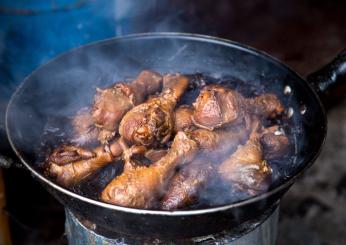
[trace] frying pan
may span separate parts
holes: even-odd
[[[6,128],[9,141],[13,149],[21,161],[37,180],[64,205],[78,216],[87,219],[106,231],[139,237],[178,238],[201,236],[231,228],[262,213],[276,203],[295,181],[316,159],[324,142],[327,128],[326,115],[319,96],[326,98],[331,90],[340,87],[345,80],[346,62],[346,52],[342,53],[328,65],[318,72],[311,75],[305,80],[281,62],[264,53],[238,43],[213,37],[190,34],[168,33],[134,35],[102,41],[78,48],[61,55],[38,69],[25,79],[12,96],[7,109],[6,118]],[[299,125],[299,136],[295,148],[295,161],[292,165],[292,173],[278,185],[264,193],[249,199],[226,205],[197,210],[173,211],[144,210],[111,205],[79,195],[55,183],[43,175],[38,166],[35,151],[42,140],[43,128],[50,116],[67,116],[92,99],[96,86],[104,86],[118,80],[138,74],[142,69],[151,69],[162,73],[177,72],[189,74],[199,72],[217,77],[232,76],[264,87],[266,91],[276,93],[293,113],[291,120]]]

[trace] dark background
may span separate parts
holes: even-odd
[[[92,41],[135,32],[162,31],[175,31],[201,33],[222,37],[243,43],[265,51],[286,63],[303,76],[305,76],[325,64],[346,46],[346,1],[298,0],[245,0],[160,1],[156,0],[140,1],[104,1],[12,1],[0,0],[0,128],[3,132],[3,113],[8,99],[16,85],[36,67],[63,51]],[[278,245],[295,244],[346,244],[346,99],[328,112],[329,128],[327,139],[323,152],[312,168],[291,189],[282,200]],[[6,213],[9,217],[13,244],[66,244],[64,234],[64,209],[36,182],[31,177],[27,170],[16,169],[4,169],[7,201]],[[13,156],[2,132],[0,140],[1,153],[8,156]]]

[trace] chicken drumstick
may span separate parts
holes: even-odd
[[[124,141],[116,140],[107,147],[108,151],[106,151],[101,147],[97,148],[93,151],[89,151],[79,147],[65,146],[57,148],[50,157],[48,161],[50,166],[48,171],[50,175],[56,177],[58,182],[59,183],[65,186],[70,186],[79,182],[84,178],[88,176],[93,172],[113,161],[115,157],[120,156],[126,148]],[[187,85],[186,82],[185,77],[167,75],[164,82],[165,86],[162,96],[166,98],[171,107],[168,112],[168,116],[171,116],[171,111],[174,107],[177,99],[182,95],[183,91]],[[145,153],[147,158],[156,160],[167,152],[164,150],[149,150]],[[90,127],[90,120],[85,120],[89,123],[86,127],[86,122],[77,128],[87,129]],[[83,109],[83,114],[80,115],[81,119],[90,118],[88,114],[85,115],[86,109]],[[134,118],[132,115],[136,115],[135,113],[128,115],[130,124]],[[150,116],[150,113],[154,111],[148,110],[147,115],[155,120],[155,114]],[[171,127],[168,128],[165,137],[170,136]],[[84,140],[82,133],[81,136],[77,138],[80,141]],[[169,123],[171,119],[170,117],[167,124],[170,125]],[[85,132],[88,130],[79,130]],[[147,103],[142,104],[147,106]],[[68,164],[68,166],[62,166]]]
[[[78,183],[85,178],[99,169],[113,161],[114,159],[122,154],[123,150],[127,148],[126,144],[125,144],[121,138],[112,143],[110,146],[100,146],[91,151],[79,147],[69,146],[61,146],[54,150],[48,159],[48,167],[47,171],[50,176],[55,178],[58,183],[66,187],[72,186]]]
[[[261,143],[263,146],[263,150],[264,158],[268,160],[272,159],[276,159],[281,157],[286,153],[288,152],[289,148],[289,140],[288,138],[282,130],[280,130],[279,126],[275,125],[268,128],[265,128],[261,134],[261,138],[260,139]]]
[[[145,103],[139,105],[127,112],[121,121],[119,129],[119,133],[128,143],[133,144],[156,147],[164,144],[170,139],[173,131],[174,123],[174,109],[178,100],[182,95],[187,87],[189,82],[187,77],[180,75],[172,75],[170,74],[163,77],[163,92],[157,97],[150,99]]]
[[[262,117],[274,117],[284,111],[284,108],[277,96],[273,94],[264,94],[252,99],[247,99],[237,92],[233,90],[217,85],[210,85],[203,88],[196,101],[193,105],[195,110],[192,119],[195,125],[201,128],[205,128],[211,130],[215,128],[219,128],[231,123],[239,122],[245,115],[249,113]]]
[[[179,172],[175,174],[170,183],[167,191],[163,199],[161,204],[161,208],[165,210],[172,210],[180,208],[185,207],[194,203],[198,195],[199,190],[201,189],[213,172],[213,164],[209,160],[204,157],[198,157],[189,164],[183,167]]]
[[[118,129],[119,124],[124,114],[136,105],[143,102],[148,94],[152,94],[159,90],[162,80],[161,75],[155,72],[145,70],[141,72],[137,78],[130,83],[115,83],[112,87],[105,89],[98,89],[94,99],[94,103],[92,111],[92,117],[96,126],[102,130],[99,136],[100,141],[104,143],[113,137]]]
[[[260,141],[260,136],[257,131],[258,129],[258,122],[257,122],[247,142],[243,146],[239,146],[237,150],[227,159],[219,166],[218,171],[220,175],[223,179],[232,183],[237,189],[246,191],[251,194],[256,194],[261,192],[267,190],[272,171],[267,162],[263,159],[262,148]]]
[[[189,136],[196,141],[201,149],[203,150],[202,155],[189,164],[182,166],[182,170],[176,173],[169,185],[169,187],[162,202],[162,208],[168,210],[177,209],[192,204],[199,191],[207,181],[214,171],[214,165],[219,162],[240,144],[243,144],[248,136],[248,131],[244,125],[237,125],[237,126],[224,130],[219,130],[211,131],[204,129],[198,129],[189,133]]]
[[[196,142],[192,140],[183,132],[178,132],[174,139],[171,147],[167,154],[158,161],[148,167],[142,166],[134,167],[128,166],[122,174],[111,181],[103,191],[101,195],[101,199],[106,202],[127,207],[142,208],[151,208],[158,198],[162,194],[167,184],[173,175],[176,167],[192,160],[196,154],[198,150]]]
[[[226,154],[229,149],[236,146],[247,137],[246,129],[234,128],[234,130],[221,130],[214,132],[203,129],[199,129],[191,132],[178,132],[173,141],[172,145],[167,154],[158,161],[148,167],[133,167],[131,164],[125,167],[123,174],[117,177],[112,181],[108,185],[102,193],[101,199],[106,202],[123,206],[141,208],[150,208],[164,192],[166,187],[174,173],[176,167],[183,164],[191,161],[194,157],[199,149],[212,151],[216,150],[220,153]],[[222,154],[215,154],[218,158]]]

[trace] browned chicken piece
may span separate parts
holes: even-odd
[[[140,161],[145,159],[149,160],[151,164],[152,163],[158,161],[169,152],[165,149],[147,149],[147,147],[139,145],[134,145],[129,148],[126,148],[123,153],[123,159],[125,162],[125,171],[128,165],[132,168],[134,166],[142,165]],[[134,160],[134,158],[138,158],[140,160]]]
[[[96,156],[86,159],[81,160],[63,165],[59,165],[53,162],[50,163],[48,171],[51,177],[55,177],[57,182],[62,185],[66,187],[72,186],[78,183],[83,179],[90,175],[92,173],[104,166],[113,160],[113,155],[109,152],[105,151],[103,147],[97,147],[93,152]]]
[[[227,159],[219,166],[218,171],[220,175],[224,180],[228,181],[234,185],[239,190],[248,192],[250,194],[254,195],[264,191],[269,187],[272,170],[264,159],[263,160],[262,147],[260,141],[260,136],[257,131],[258,127],[257,125],[254,129],[245,145],[239,146],[237,150]]]
[[[152,162],[155,162],[159,160],[164,156],[167,154],[168,150],[166,149],[151,149],[146,151],[144,156],[149,160]]]
[[[122,174],[111,181],[104,190],[101,195],[101,200],[112,204],[136,208],[152,208],[165,189],[175,172],[176,167],[192,160],[197,153],[198,149],[196,142],[192,140],[183,132],[178,132],[174,139],[171,147],[167,154],[158,161],[149,166],[128,167]]]
[[[139,167],[137,163],[131,163],[130,157],[127,157],[123,174],[115,178],[106,188],[101,195],[101,199],[106,202],[124,206],[140,208],[150,208],[157,200],[163,192],[171,177],[174,173],[177,166],[192,160],[198,149],[205,151],[203,152],[211,151],[217,158],[221,157],[221,153],[226,154],[231,149],[244,142],[248,134],[246,128],[240,126],[227,130],[211,131],[200,129],[190,132],[185,132],[181,131],[176,134],[172,145],[167,154],[161,158],[156,162],[148,167]],[[129,154],[124,154],[126,158]]]
[[[56,178],[56,181],[60,184],[66,187],[72,186],[78,183],[85,178],[99,169],[113,161],[117,157],[121,155],[126,146],[122,139],[119,139],[112,143],[110,147],[106,146],[101,146],[96,148],[91,151],[79,147],[69,146],[62,146],[57,148],[51,155],[48,160],[48,174],[52,177]]]
[[[109,144],[110,140],[111,142],[112,140],[116,135],[118,133],[115,131],[111,131],[104,129],[99,129],[99,131],[98,138],[97,138],[100,142],[101,144],[105,145]]]
[[[268,128],[265,128],[261,134],[261,136],[260,140],[263,147],[263,150],[264,158],[268,160],[282,157],[282,156],[288,152],[289,146],[289,140],[288,138],[285,134],[279,127],[280,126],[275,125]]]
[[[204,129],[198,129],[188,133],[190,137],[196,141],[201,149],[203,149],[206,153],[210,152],[209,157],[214,159],[212,160],[221,159],[225,155],[229,154],[233,150],[240,144],[244,143],[248,137],[248,132],[247,128],[243,125],[239,125],[227,129],[223,129],[211,131]]]
[[[281,102],[275,94],[267,93],[266,93],[253,98],[247,99],[247,109],[252,113],[259,116],[264,117],[274,118],[278,115],[279,115],[283,113],[285,108]]]
[[[81,146],[92,143],[96,142],[98,137],[99,131],[95,126],[91,115],[91,111],[89,108],[85,107],[81,109],[77,112],[77,114],[72,118],[73,136],[71,142],[79,146]]]
[[[192,119],[193,112],[193,108],[187,105],[182,105],[175,110],[174,125],[174,130],[175,132],[182,131],[190,129],[193,124]]]
[[[48,162],[51,162],[56,164],[62,166],[75,161],[79,160],[88,159],[96,156],[96,154],[92,151],[87,150],[80,147],[63,145],[56,148],[49,157]]]
[[[94,99],[94,103],[92,113],[92,117],[95,125],[101,129],[102,131],[99,136],[99,140],[104,143],[114,137],[115,133],[118,129],[119,124],[124,114],[136,105],[142,103],[149,94],[152,94],[159,90],[161,86],[162,78],[160,74],[150,71],[142,71],[136,79],[130,83],[117,83],[111,87],[103,90],[102,89],[98,89]]]
[[[237,92],[223,87],[218,85],[210,85],[203,88],[200,93],[194,104],[193,102],[194,109],[194,113],[192,119],[195,125],[201,128],[212,130],[215,128],[219,128],[226,124],[237,120],[243,116],[244,110],[245,98]]]
[[[168,210],[177,209],[192,204],[195,200],[199,190],[200,190],[214,171],[212,162],[216,162],[218,163],[224,159],[230,152],[234,151],[239,144],[244,144],[248,136],[248,131],[244,125],[239,125],[232,128],[212,131],[204,129],[198,129],[189,133],[189,136],[197,142],[199,146],[203,151],[202,155],[197,158],[192,162],[182,167],[182,170],[175,174],[171,182],[162,202],[162,208]]]
[[[133,146],[125,148],[123,153],[122,158],[124,161],[125,162],[123,171],[126,171],[135,167],[144,165],[146,164],[142,164],[143,156],[147,150],[148,149],[144,146],[133,145]],[[138,158],[142,158],[142,159],[138,159]]]
[[[175,174],[170,183],[167,191],[163,199],[161,204],[161,208],[165,210],[173,210],[185,207],[195,203],[198,196],[198,193],[207,181],[212,174],[214,170],[213,165],[207,158],[203,157],[198,157],[190,163],[182,167],[182,168],[179,172]]]
[[[198,127],[212,130],[215,128],[219,128],[229,124],[241,121],[249,112],[262,117],[274,116],[283,112],[284,108],[277,96],[272,94],[264,94],[253,99],[247,99],[237,92],[233,90],[217,85],[208,85],[201,92],[193,105],[195,109],[192,118],[194,124]]]
[[[193,162],[182,167],[182,170],[175,174],[162,201],[162,209],[168,210],[172,210],[192,205],[198,195],[198,192],[207,181],[212,172],[212,166],[208,159],[211,154],[204,154],[207,156],[203,158],[196,158]],[[210,149],[215,156],[220,159],[222,154],[220,151],[229,152],[235,149],[239,144],[243,144],[247,135],[245,129],[242,130],[238,128],[231,131],[222,130],[218,131],[210,131],[202,129],[195,130],[193,138],[199,142],[200,147],[206,149]],[[272,126],[272,127],[265,129],[261,135],[261,140],[267,141],[263,145],[264,148],[269,148],[264,153],[264,157],[272,158],[282,156],[283,152],[286,151],[288,144],[288,139],[284,134],[277,135],[279,130],[278,126]]]
[[[150,99],[145,103],[139,105],[127,112],[121,121],[119,129],[119,133],[128,143],[133,144],[155,147],[165,144],[171,137],[174,125],[174,109],[178,100],[182,95],[187,87],[189,82],[187,77],[178,74],[174,75],[165,75],[163,79],[163,92],[157,97]]]

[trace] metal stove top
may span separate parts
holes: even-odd
[[[108,231],[104,231],[92,223],[86,220],[79,219],[69,210],[65,210],[66,215],[65,230],[69,245],[83,245],[88,244],[99,245],[110,244],[108,245],[143,244],[177,244],[181,245],[188,244],[220,244],[243,245],[274,245],[276,241],[279,212],[279,206],[277,203],[276,205],[257,218],[246,222],[231,230],[226,230],[215,234],[211,234],[206,236],[175,240],[162,240],[154,238],[140,238],[135,235],[131,236],[112,232],[111,235]]]

